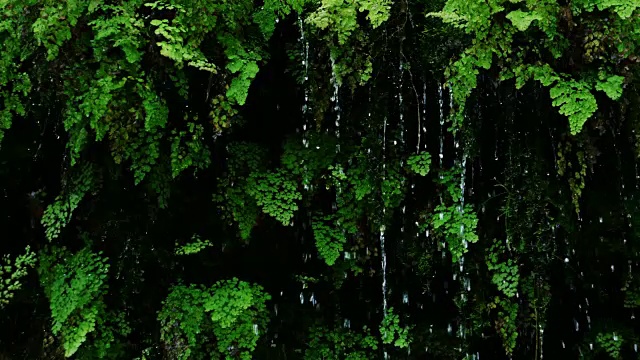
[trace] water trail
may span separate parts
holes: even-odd
[[[302,48],[302,64],[304,67],[304,75],[302,83],[304,90],[304,101],[302,109],[304,123],[303,126],[302,138],[303,144],[307,149],[309,145],[308,139],[309,123],[308,117],[306,116],[309,109],[308,100],[309,102],[309,90],[306,84],[308,80],[308,68],[309,46],[308,40],[305,38],[304,27],[302,19],[298,16],[298,21],[300,29],[301,36],[300,41]]]
[[[444,130],[444,124],[443,93],[442,86],[439,82],[438,85],[439,107],[440,114],[439,112],[440,118],[439,116],[440,124],[440,146],[439,159],[440,167],[443,168],[443,160],[444,138],[445,133]]]
[[[309,119],[306,113],[310,110],[309,101],[309,89],[307,85],[308,79],[309,57],[309,42],[305,37],[303,20],[298,15],[298,20],[300,31],[300,36],[302,64],[304,68],[304,76],[302,80],[302,86],[304,90],[304,100],[302,108],[303,127],[302,128],[302,143],[305,148],[309,148],[309,140],[308,136],[310,129]],[[305,180],[303,185],[304,191],[309,190],[311,186],[308,184],[308,180]],[[307,168],[306,161],[303,160],[303,174],[307,173]],[[300,240],[304,243],[304,237]]]
[[[399,116],[400,147],[399,153],[404,153],[405,145],[405,133],[403,107],[403,92],[402,94],[403,87],[404,65],[401,57],[399,64],[399,69],[398,94]],[[402,212],[401,229],[400,243],[403,244],[404,242],[405,217],[406,209],[406,205],[403,204]],[[402,168],[404,165],[404,160],[400,160],[401,166]],[[400,49],[400,54],[402,57],[402,46]],[[410,187],[413,188],[413,184],[410,184]],[[395,140],[393,144],[396,144]]]
[[[540,360],[544,359],[543,358],[543,348],[544,350],[543,344],[544,334],[543,336],[544,330],[544,329],[542,325],[540,325]]]
[[[640,191],[640,172],[638,172],[638,161],[635,161],[636,177],[636,191]]]
[[[466,187],[465,188],[466,182],[465,184],[466,178],[466,170],[467,154],[462,150],[461,172],[461,180],[460,184],[461,196],[461,206],[464,212],[465,199]]]
[[[336,114],[335,127],[335,133],[337,140],[336,149],[336,153],[340,153],[340,141],[339,143],[340,136],[340,126],[341,110],[339,102],[339,86],[337,76],[335,69],[335,60],[333,56],[331,56],[331,67],[332,71],[331,82],[334,88],[334,92],[331,99],[334,103],[334,110]]]
[[[401,59],[399,65],[400,74],[399,75],[398,97],[399,105],[399,129],[401,136],[400,138],[402,147],[404,147],[405,139],[404,117],[403,110],[403,98],[402,91],[403,85],[404,65]]]
[[[426,90],[427,88],[426,79],[423,83],[423,95],[422,122],[422,130],[425,134],[425,138],[424,147],[425,151],[427,150],[426,131],[427,133],[426,122],[426,111],[427,99]],[[418,138],[418,151],[419,153],[420,141],[420,133],[419,131]]]
[[[387,278],[386,273],[387,261],[385,245],[385,227],[384,223],[386,218],[386,208],[383,202],[382,215],[382,223],[380,227],[380,245],[381,251],[382,271],[383,279],[382,284],[383,306],[383,319],[386,319],[387,313]],[[385,115],[383,123],[383,142],[382,163],[383,169],[382,174],[382,178],[383,184],[386,179],[386,141],[387,119]],[[388,358],[388,354],[386,350],[384,350],[384,358],[387,359]],[[384,191],[382,196],[385,197]]]

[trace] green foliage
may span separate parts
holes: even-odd
[[[322,0],[321,5],[316,11],[309,16],[308,21],[315,26],[323,30],[327,29],[336,36],[340,45],[345,45],[352,34],[358,27],[357,20],[358,11],[363,12],[367,11],[367,18],[375,29],[389,18],[391,1],[387,0],[380,1],[364,0],[359,0],[350,2],[342,0]]]
[[[209,115],[212,119],[213,125],[218,135],[224,130],[231,126],[231,120],[238,114],[237,109],[232,106],[232,105],[224,95],[219,95],[211,100],[212,109]]]
[[[621,290],[625,294],[624,301],[624,307],[633,309],[640,307],[640,279],[630,274],[627,279]]]
[[[640,7],[640,3],[635,0],[626,1],[614,0],[580,0],[572,4],[575,10],[580,11],[586,11],[590,12],[595,10],[604,11],[610,9],[614,11],[620,18],[625,19],[629,17]]]
[[[5,77],[13,76],[9,79],[6,79],[6,83],[0,82],[0,94],[3,98],[2,108],[0,108],[0,143],[4,137],[4,134],[11,126],[14,115],[24,116],[26,114],[26,110],[23,104],[26,101],[20,98],[27,96],[31,89],[31,82],[29,76],[24,73],[17,73]],[[12,87],[11,91],[3,89],[4,86]],[[10,59],[1,59],[7,61]],[[3,77],[1,73],[0,78]]]
[[[239,350],[241,359],[247,360],[252,358],[251,354],[255,348],[261,332],[265,331],[268,320],[266,303],[271,297],[263,291],[262,287],[242,282],[235,279],[217,283],[213,288],[213,296],[207,300],[204,305],[206,311],[211,312],[211,319],[214,324],[214,333],[218,341],[218,348],[220,353],[232,346]],[[232,359],[228,355],[226,359]]]
[[[89,13],[100,12],[103,16],[89,23],[95,33],[92,43],[94,49],[102,50],[96,53],[97,57],[101,57],[109,50],[113,48],[119,49],[124,53],[126,61],[132,64],[138,63],[142,58],[142,48],[148,42],[141,36],[145,23],[136,11],[138,7],[142,4],[142,0],[135,0],[116,5],[105,4],[95,1],[90,4],[88,11]]]
[[[79,19],[87,10],[88,3],[83,1],[70,1],[60,4],[54,1],[46,1],[43,5],[40,16],[33,24],[33,33],[38,45],[44,46],[47,50],[47,60],[53,60],[58,56],[59,50],[72,36],[71,29],[77,24]]]
[[[95,183],[94,176],[94,170],[90,163],[85,163],[82,167],[72,174],[68,187],[61,195],[57,196],[54,202],[47,207],[41,220],[42,224],[45,228],[45,232],[46,236],[49,241],[56,239],[59,235],[62,229],[70,222],[73,212],[87,193],[91,190]]]
[[[519,87],[531,78],[541,82],[544,86],[549,87],[553,106],[559,107],[560,114],[567,116],[572,134],[576,135],[597,109],[596,99],[592,93],[593,85],[585,80],[594,71],[602,68],[585,68],[563,74],[554,69],[568,59],[573,62],[573,55],[568,47],[567,37],[574,36],[565,32],[563,26],[570,30],[575,24],[571,15],[567,16],[566,9],[554,1],[514,1],[500,0],[482,1],[448,0],[441,11],[427,14],[441,19],[444,23],[463,30],[473,38],[472,42],[448,68],[446,74],[457,108],[455,119],[462,123],[466,100],[477,85],[477,76],[482,68],[486,70],[497,64],[505,79],[526,74],[525,78],[516,79]],[[580,20],[575,20],[597,28],[606,28],[611,35],[626,38],[625,33],[638,31],[638,24],[630,18],[639,5],[622,1],[608,0],[583,0],[570,3],[571,9]],[[614,100],[620,97],[624,77],[616,75],[603,75],[595,85],[595,89],[603,91]],[[635,41],[623,41],[618,47],[619,57],[628,58],[636,45]],[[614,23],[610,23],[607,16],[592,17],[585,13],[593,11],[596,7],[601,11],[613,12]],[[544,37],[539,40],[529,34],[535,29],[541,31]],[[548,62],[547,53],[552,53],[554,61]],[[602,60],[615,66],[610,58]],[[527,32],[523,37],[517,32]]]
[[[359,12],[367,12],[367,18],[370,22],[373,28],[376,28],[382,25],[388,19],[390,15],[391,1],[387,0],[378,1],[367,0],[359,2]]]
[[[71,162],[73,166],[79,158],[81,153],[86,147],[88,140],[88,132],[87,127],[94,131],[96,140],[101,141],[109,131],[111,126],[110,122],[104,120],[110,107],[114,101],[114,97],[121,91],[127,82],[127,78],[118,78],[108,73],[112,70],[108,67],[104,67],[97,72],[96,77],[87,81],[81,78],[76,89],[69,89],[68,96],[67,107],[64,122],[65,130],[74,132],[74,136],[68,144],[71,152]]]
[[[208,351],[213,358],[217,353],[220,358],[229,359],[239,358],[247,360],[251,358],[260,334],[259,329],[265,329],[268,320],[265,302],[271,298],[260,286],[235,279],[217,282],[209,289],[199,286],[175,286],[163,303],[163,307],[159,314],[159,320],[162,326],[161,339],[171,350],[175,359],[202,358]],[[209,335],[215,336],[216,343],[214,348],[205,349]]]
[[[197,350],[205,335],[207,317],[203,305],[209,295],[203,288],[192,285],[188,287],[179,285],[172,288],[168,296],[163,302],[163,306],[158,316],[161,326],[161,339],[166,345],[170,349],[169,353],[173,359],[187,359]]]
[[[312,226],[317,250],[321,258],[330,266],[334,265],[336,261],[340,256],[346,242],[345,232],[343,228],[332,226],[332,224],[339,224],[337,216],[331,216],[317,217],[313,219]]]
[[[244,105],[251,82],[255,77],[259,70],[257,63],[261,58],[259,54],[253,51],[246,51],[238,39],[229,38],[227,39],[219,39],[225,44],[226,48],[225,52],[229,61],[226,68],[233,74],[238,74],[232,81],[226,93],[226,97],[239,105]]]
[[[478,220],[476,215],[472,207],[466,204],[462,211],[460,206],[447,206],[440,204],[434,210],[434,214],[431,220],[431,225],[434,230],[443,237],[452,256],[452,262],[457,262],[464,254],[468,252],[468,244],[478,242],[478,237],[476,231]]]
[[[332,75],[340,86],[346,83],[345,79],[349,77],[348,81],[352,88],[358,85],[363,85],[370,79],[373,69],[371,57],[368,53],[369,48],[364,27],[358,24],[358,13],[366,13],[366,18],[373,29],[378,28],[390,18],[391,1],[387,0],[358,0],[354,1],[336,0],[322,0],[319,7],[309,15],[306,21],[316,28],[324,31],[324,38],[329,44],[332,71]]]
[[[169,124],[168,118],[186,118],[189,111],[174,107],[170,111],[166,101],[176,92],[189,103],[195,98],[189,91],[192,73],[203,71],[210,74],[210,83],[216,92],[226,90],[226,96],[217,96],[218,104],[212,104],[211,116],[219,128],[228,128],[226,117],[234,116],[237,106],[245,103],[249,88],[266,56],[265,50],[278,18],[303,10],[304,0],[268,1],[262,7],[249,0],[232,3],[211,1],[196,7],[191,1],[177,0],[155,1],[133,0],[115,3],[103,0],[90,1],[42,2],[12,0],[1,4],[0,35],[5,46],[0,62],[0,140],[16,116],[32,116],[37,108],[33,102],[26,107],[32,79],[52,81],[44,95],[56,97],[67,105],[62,109],[64,127],[68,134],[66,145],[70,152],[69,160],[73,166],[97,142],[106,141],[117,164],[129,160],[136,184],[157,173],[154,169],[169,148],[173,178],[190,167],[201,168],[208,166],[209,152],[205,140],[206,127],[195,117],[190,115],[186,125]],[[39,61],[41,51],[46,52],[47,63]],[[171,81],[174,90],[166,91]]]
[[[252,171],[263,170],[266,153],[263,149],[254,144],[243,142],[238,143],[230,143],[227,148],[228,155],[227,175],[218,179],[219,183],[218,191],[214,196],[214,201],[218,204],[218,208],[222,211],[222,217],[230,225],[237,224],[240,238],[244,240],[248,240],[258,217],[260,210],[254,198],[248,195],[247,189],[251,184],[248,179]]]
[[[144,91],[142,95],[143,99],[143,106],[145,113],[145,130],[149,132],[159,128],[164,128],[168,120],[169,111],[165,102],[156,94],[150,91]]]
[[[399,316],[393,312],[393,308],[391,306],[387,311],[380,326],[381,339],[383,344],[392,344],[396,347],[401,348],[407,348],[410,343],[409,333],[410,327],[401,327]]]
[[[452,170],[441,170],[439,177],[437,182],[445,188],[448,196],[443,202],[435,207],[429,221],[425,221],[419,224],[419,229],[423,232],[429,229],[434,230],[434,235],[439,236],[446,244],[452,256],[452,261],[455,263],[467,252],[469,243],[475,243],[479,240],[476,231],[478,219],[472,206],[465,204],[464,206],[461,204],[462,194],[458,177],[461,175]]]
[[[394,208],[398,206],[404,197],[405,194],[404,187],[406,179],[400,171],[398,163],[387,164],[385,171],[384,172],[384,176],[381,185],[381,190],[383,205],[387,208]]]
[[[176,245],[177,249],[175,251],[175,255],[186,255],[195,254],[208,247],[213,246],[209,240],[203,240],[196,234],[194,234],[191,239],[190,243],[180,246]]]
[[[238,229],[238,233],[241,239],[248,240],[252,230],[256,223],[258,217],[260,213],[260,209],[253,198],[247,195],[246,191],[247,185],[246,179],[242,179],[237,185],[233,180],[225,179],[219,183],[220,192],[214,196],[214,201],[218,204],[218,208],[222,211],[223,219],[227,221],[228,225],[237,224]]]
[[[585,187],[585,181],[587,168],[587,164],[585,158],[585,153],[582,149],[578,149],[575,153],[577,160],[577,164],[574,165],[566,156],[571,153],[572,146],[570,142],[560,143],[558,147],[557,158],[557,165],[558,173],[561,177],[567,175],[570,191],[571,189],[573,205],[578,215],[580,211],[580,205],[579,203],[582,192]]]
[[[94,333],[95,338],[92,343],[87,343],[80,348],[74,355],[79,359],[116,359],[125,356],[123,349],[121,337],[127,337],[132,331],[125,319],[125,313],[117,311],[110,311],[97,319],[96,328],[98,331]]]
[[[94,253],[87,247],[74,254],[71,253],[64,248],[53,247],[48,251],[40,253],[38,271],[42,287],[50,303],[51,315],[53,320],[52,331],[54,335],[60,336],[66,357],[72,356],[86,340],[88,336],[96,330],[97,326],[101,326],[105,316],[105,307],[103,298],[107,291],[107,285],[106,281],[109,268],[106,258],[99,253]],[[108,348],[110,342],[106,341],[102,346]]]
[[[29,268],[34,266],[36,262],[35,253],[32,252],[29,246],[27,246],[24,254],[18,255],[14,261],[8,255],[4,255],[0,264],[0,309],[6,306],[14,296],[16,292],[20,290],[22,286],[21,279],[26,276]]]
[[[509,355],[513,354],[516,347],[518,335],[518,330],[516,321],[518,313],[518,305],[516,301],[496,297],[489,307],[492,309],[497,309],[497,316],[495,322],[495,327],[502,341],[505,352]]]
[[[591,210],[585,192],[587,161],[610,165],[610,148],[593,139],[611,126],[617,142],[625,139],[625,130],[636,125],[635,98],[640,31],[637,1],[605,0],[453,0],[393,2],[389,0],[282,0],[192,1],[188,0],[64,1],[7,0],[0,3],[0,137],[10,133],[2,160],[7,190],[22,194],[33,186],[55,187],[56,165],[60,161],[61,191],[45,210],[41,220],[48,241],[62,237],[75,250],[80,242],[62,231],[70,225],[92,234],[78,253],[54,247],[39,254],[39,278],[50,302],[53,330],[67,356],[82,359],[110,358],[239,359],[303,356],[307,359],[374,359],[384,346],[420,352],[412,357],[458,358],[482,337],[499,337],[507,353],[528,357],[534,337],[539,348],[551,296],[548,276],[563,241],[573,239],[573,216],[565,205]],[[219,271],[262,277],[271,269],[225,265],[241,246],[203,258],[195,273],[176,267],[176,256],[195,254],[214,244],[195,235],[186,244],[170,242],[185,231],[227,235],[226,229],[248,242],[256,225],[270,240],[242,256],[269,256],[275,251],[302,249],[305,264],[289,264],[300,272],[291,276],[319,300],[312,312],[298,306],[285,278],[268,285],[285,290],[275,305],[288,307],[275,326],[267,328],[269,295],[259,286],[235,279],[209,286],[181,285],[184,278]],[[380,232],[386,233],[388,261],[385,273],[390,295],[403,276],[418,281],[414,289],[457,305],[457,313],[436,314],[439,320],[455,322],[459,337],[428,323],[400,327],[400,316],[389,307],[373,336],[368,327],[351,330],[349,321],[326,325],[326,320],[348,309],[358,322],[372,320],[380,304],[368,302],[369,285],[380,286]],[[427,150],[409,154],[415,136],[427,116],[429,87],[441,78],[441,65],[432,58],[452,60],[444,74],[453,97],[453,109],[449,109],[456,138],[469,147],[460,150],[474,163],[471,184],[480,186],[464,198],[463,168],[436,169]],[[623,121],[598,120],[574,150],[556,138],[567,131],[553,126],[538,132],[528,116],[510,123],[510,113],[487,117],[483,109],[497,107],[489,97],[494,90],[520,113],[538,90],[524,86],[536,81],[549,91],[552,106],[568,119],[570,133],[577,134],[597,110],[601,100],[624,100]],[[0,271],[0,306],[5,305],[22,284],[35,258],[28,248],[15,262],[5,255]],[[433,274],[449,273],[451,265],[438,260],[443,244],[460,267],[458,291],[433,286]],[[611,193],[635,201],[629,194],[627,144],[615,142],[623,186]],[[113,265],[137,270],[110,280],[116,288],[106,297],[109,262],[97,249],[113,255]],[[626,309],[639,307],[637,278],[629,278],[622,289]],[[623,233],[632,265],[636,239],[624,228],[624,212],[606,231]],[[283,74],[293,74],[302,86],[284,94],[269,94]],[[600,332],[598,346],[614,357],[621,357],[620,344],[611,342],[611,328]],[[553,144],[560,180],[568,182],[571,194],[557,188],[552,164],[535,160],[545,157]],[[285,239],[307,240],[311,230],[322,265],[308,260],[309,242],[290,248]],[[161,344],[146,320],[169,289],[158,316]],[[517,93],[494,89],[487,74],[514,81]],[[489,188],[506,176],[504,214],[497,214],[501,197]],[[474,114],[465,114],[466,102],[478,86],[484,86]],[[194,194],[212,194],[217,208],[212,212]],[[598,308],[621,298],[594,292]],[[314,323],[308,334],[292,334],[291,319],[305,327]],[[484,151],[495,145],[497,166],[486,164]],[[429,15],[443,20],[447,28],[414,15],[438,9]],[[268,61],[266,81],[254,81]],[[29,206],[34,220],[42,214],[38,204]],[[425,136],[424,148],[433,149],[435,136]],[[149,269],[167,274],[149,282]],[[258,349],[259,340],[264,333],[272,343]],[[139,328],[130,339],[129,316]],[[304,101],[303,117],[290,112]],[[28,242],[39,241],[33,223]],[[253,87],[263,99],[248,101]],[[627,344],[636,340],[615,328]],[[423,303],[405,304],[413,314]],[[290,228],[275,230],[273,220]],[[179,219],[185,223],[169,224],[166,219]],[[291,63],[280,57],[284,47]],[[253,265],[272,264],[264,258]]]
[[[10,129],[15,116],[24,116],[27,112],[28,96],[31,90],[31,76],[26,72],[20,69],[20,64],[35,51],[35,39],[26,39],[22,34],[31,32],[33,18],[25,15],[22,8],[13,6],[12,2],[2,2],[0,8],[3,16],[0,20],[0,37],[3,43],[3,50],[0,56],[0,95],[2,99],[0,103],[0,143],[4,137],[6,130]]]
[[[181,131],[172,131],[173,138],[171,146],[171,159],[172,175],[174,178],[189,167],[195,167],[201,169],[209,167],[211,154],[208,148],[203,142],[204,127],[194,121],[188,123],[188,129]]]
[[[535,12],[526,12],[519,10],[514,11],[510,12],[505,17],[510,20],[516,28],[520,31],[526,31],[529,27],[533,21],[542,19],[541,15]]]
[[[184,7],[179,4],[166,4],[160,1],[144,4],[154,10],[171,10],[176,13],[176,17],[170,21],[167,19],[153,19],[150,23],[153,28],[155,34],[162,37],[164,41],[156,42],[161,49],[161,54],[175,61],[179,67],[185,62],[190,65],[198,69],[214,73],[216,72],[216,68],[214,64],[210,63],[199,49],[201,39],[196,32],[195,35],[188,27],[189,21],[185,18],[190,15]],[[183,34],[193,35],[186,37]],[[213,21],[216,21],[214,16]]]
[[[446,190],[446,195],[448,195],[453,203],[459,203],[462,197],[462,193],[460,187],[459,176],[462,175],[458,173],[453,169],[440,169],[438,179],[436,180],[439,185],[443,186]]]
[[[407,164],[411,170],[413,172],[421,176],[425,176],[429,173],[431,164],[431,155],[425,151],[418,154],[410,156],[407,160]]]
[[[504,260],[505,256],[510,256],[506,251],[505,246],[500,242],[495,239],[493,244],[486,255],[486,260],[487,266],[492,275],[492,281],[504,295],[511,298],[516,296],[518,289],[518,284],[519,278],[517,261],[518,260],[510,257]]]
[[[625,78],[621,76],[614,75],[608,76],[602,73],[601,72],[600,78],[595,87],[596,90],[603,91],[610,98],[614,100],[618,100],[622,94],[623,85]]]
[[[354,157],[356,161],[347,170],[347,180],[353,189],[353,194],[356,200],[359,201],[367,200],[369,196],[375,192],[376,182],[375,178],[368,169],[369,164],[367,161],[366,155],[362,152],[360,152]]]
[[[601,332],[596,335],[596,343],[598,347],[605,351],[612,359],[621,359],[620,353],[622,348],[623,340],[622,336],[613,332]]]
[[[570,80],[558,83],[550,89],[550,95],[553,106],[560,107],[559,112],[567,116],[569,120],[571,133],[575,135],[581,130],[586,120],[597,110],[597,105],[594,97],[589,90],[589,86],[582,82]]]
[[[309,338],[308,347],[305,352],[304,357],[305,360],[339,359],[342,360],[365,360],[370,359],[371,354],[378,349],[378,342],[365,325],[360,333],[336,324],[333,328],[317,325],[312,327],[309,332]]]
[[[296,181],[290,178],[286,172],[281,169],[275,172],[253,173],[248,181],[247,193],[255,198],[257,205],[261,207],[263,212],[273,217],[284,225],[288,225],[293,217],[298,207],[295,200],[301,200],[302,196],[298,189]]]
[[[166,161],[159,161],[159,164],[152,169],[151,175],[149,179],[149,185],[153,192],[157,195],[158,199],[158,206],[163,209],[167,207],[170,194],[171,191],[170,184],[172,178],[171,175],[171,171],[169,161],[162,159]]]
[[[585,80],[576,81],[565,75],[556,74],[548,64],[540,66],[522,66],[513,70],[516,76],[516,88],[522,87],[527,80],[532,79],[538,81],[544,86],[550,87],[550,96],[552,100],[552,105],[558,107],[560,113],[567,116],[569,120],[570,128],[572,134],[577,134],[582,128],[587,119],[593,115],[597,109],[597,104],[594,96],[591,92],[592,86]],[[614,92],[615,81],[607,84],[609,92]],[[618,91],[621,91],[621,87],[622,83],[620,82]]]

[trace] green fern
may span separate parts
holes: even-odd
[[[380,326],[381,340],[383,344],[392,344],[396,347],[401,348],[407,348],[410,344],[409,327],[400,327],[400,320],[398,315],[394,313],[393,307],[389,307]]]
[[[177,249],[175,251],[175,255],[187,255],[194,254],[198,253],[204,249],[213,245],[209,240],[202,240],[199,236],[194,234],[191,239],[190,243],[180,246],[176,245]]]
[[[78,206],[81,201],[84,197],[94,185],[94,172],[93,168],[90,164],[86,163],[74,173],[73,172],[68,189],[56,198],[54,202],[48,206],[44,212],[41,222],[45,229],[46,238],[50,241],[56,239],[59,235],[62,229],[70,222],[72,213]]]
[[[249,360],[261,334],[260,330],[265,329],[268,321],[265,302],[271,298],[260,286],[235,279],[220,281],[209,289],[199,286],[192,285],[188,287],[180,285],[173,288],[165,301],[158,317],[162,325],[161,340],[170,347],[172,356],[179,359],[207,356],[215,358],[233,359],[231,355],[220,355],[229,353],[229,349],[234,349],[240,359]],[[215,336],[216,342],[214,348],[206,348],[211,335]]]
[[[407,161],[407,164],[411,170],[413,172],[421,176],[425,176],[429,173],[431,164],[431,157],[429,153],[425,151],[415,155],[410,156]]]
[[[107,291],[107,277],[109,266],[106,258],[101,256],[101,253],[93,253],[89,248],[85,248],[74,254],[70,253],[64,248],[54,248],[49,251],[41,253],[38,270],[40,281],[46,295],[50,302],[51,316],[53,320],[52,331],[54,335],[60,336],[66,357],[72,356],[95,330],[105,315],[105,306],[103,302],[103,297]]]
[[[301,200],[302,196],[298,189],[297,183],[289,177],[287,173],[281,170],[275,172],[255,173],[250,176],[247,191],[249,195],[253,196],[256,201],[257,205],[261,207],[263,212],[273,217],[284,225],[289,225],[294,215],[298,208],[297,200]]]
[[[330,224],[336,224],[337,218],[336,216],[326,216],[322,218],[317,217],[313,219],[312,226],[316,247],[321,258],[324,259],[325,263],[330,266],[334,265],[336,261],[342,253],[346,242],[346,238],[343,229],[337,228]]]
[[[532,77],[549,88],[553,106],[559,107],[559,113],[568,117],[571,134],[577,134],[597,109],[596,100],[592,93],[593,86],[585,80],[594,69],[587,69],[578,74],[556,74],[552,69],[556,64],[552,62],[543,62],[543,53],[550,52],[555,60],[569,55],[568,41],[560,30],[559,22],[565,18],[564,9],[556,1],[546,0],[536,2],[513,1],[507,7],[507,2],[502,0],[481,1],[448,0],[442,10],[427,15],[440,18],[443,22],[463,30],[473,38],[472,42],[447,69],[445,74],[451,87],[455,104],[454,117],[457,127],[465,121],[463,115],[466,101],[477,84],[477,76],[482,68],[488,70],[497,63],[502,73],[502,81],[516,74],[518,87]],[[630,18],[640,5],[633,1],[605,0],[579,0],[571,3],[572,10],[578,15],[582,12],[590,12],[595,9],[614,12],[621,19],[612,24],[607,19],[604,25],[610,38],[626,38],[628,33],[638,27],[631,24]],[[605,92],[611,99],[620,99],[623,79],[618,75],[598,79],[595,88]],[[544,35],[542,41],[533,42],[526,38],[525,42],[516,42],[514,38],[517,32],[523,32],[533,28],[541,30]],[[634,41],[622,40],[619,45],[617,57],[628,58],[637,45]],[[538,64],[522,64],[525,58]],[[511,10],[503,16],[509,21],[500,20],[507,9]],[[527,76],[521,77],[523,68]],[[589,18],[591,24],[598,23]]]
[[[36,262],[35,253],[32,252],[29,246],[27,246],[24,254],[18,255],[14,261],[8,255],[4,255],[0,264],[0,309],[6,306],[14,296],[22,287],[21,279],[25,277],[29,268],[35,266]]]
[[[602,332],[597,334],[596,338],[596,342],[600,348],[606,352],[612,359],[621,359],[620,355],[622,348],[623,340],[622,336],[613,332],[608,332],[606,333]]]
[[[511,298],[517,296],[519,278],[518,267],[516,260],[510,257],[505,260],[501,260],[506,256],[510,256],[506,252],[504,245],[496,240],[495,239],[493,245],[488,250],[486,257],[487,266],[492,276],[492,281],[504,295]]]
[[[542,20],[542,16],[534,12],[526,12],[519,10],[515,10],[517,11],[513,11],[506,15],[506,18],[510,20],[516,28],[520,31],[526,31],[529,27],[532,22],[536,20]]]

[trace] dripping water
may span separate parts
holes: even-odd
[[[383,320],[386,320],[387,312],[387,284],[386,271],[387,261],[385,245],[385,227],[384,223],[386,216],[386,209],[383,202],[382,215],[382,220],[383,224],[381,224],[380,229],[380,242],[383,280],[382,281],[383,309]],[[388,118],[384,117],[383,124],[383,142],[382,163],[383,169],[382,176],[382,180],[384,184],[386,177],[386,141],[387,119]],[[389,355],[385,349],[384,354],[384,358],[387,359]],[[384,200],[385,195],[384,192],[382,195]]]
[[[336,146],[336,153],[340,153],[340,141],[339,143],[340,135],[340,124],[341,112],[339,100],[339,85],[335,68],[335,59],[331,55],[331,70],[332,68],[331,82],[334,88],[334,92],[331,100],[334,102],[334,110],[336,114],[335,125],[335,133],[337,141]]]
[[[401,57],[399,64],[399,70],[398,91],[399,121],[400,143],[401,150],[398,152],[402,153],[404,152],[405,144],[405,134],[403,106],[403,86],[404,64]],[[406,205],[404,205],[402,209],[401,231],[400,242],[402,245],[404,242],[404,235],[405,221]],[[404,167],[404,162],[405,161],[401,160],[401,167]],[[414,184],[410,184],[410,189],[411,187],[413,193]],[[402,55],[402,46],[400,49],[400,55]],[[393,144],[396,144],[395,140]]]
[[[308,80],[308,67],[309,49],[309,45],[308,41],[305,37],[303,22],[301,18],[298,18],[299,25],[301,34],[300,41],[302,48],[302,64],[304,67],[304,75],[302,83],[304,90],[304,102],[302,108],[302,112],[304,121],[303,128],[302,136],[303,140],[303,146],[307,149],[309,144],[307,136],[309,129],[309,123],[308,119],[306,115],[309,108],[308,102],[309,100],[309,90],[306,84]]]
[[[440,166],[443,167],[443,163],[444,135],[444,123],[443,94],[442,86],[439,82],[438,85],[439,107],[440,132],[440,147],[439,158]]]
[[[400,59],[399,68],[400,73],[399,76],[398,99],[399,105],[399,128],[401,136],[401,144],[404,145],[405,141],[404,117],[403,110],[403,98],[402,91],[403,85],[404,63]]]
[[[426,81],[424,81],[423,84],[423,99],[422,118],[423,120],[421,125],[422,127],[421,131],[425,133],[425,137],[426,135],[426,113],[427,97],[426,93],[427,87]],[[418,139],[417,152],[419,152],[420,142],[420,136],[421,132],[419,130],[418,135]],[[426,152],[427,146],[427,142],[425,138],[424,148]]]

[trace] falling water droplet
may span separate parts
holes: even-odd
[[[444,114],[443,101],[444,103],[442,87],[440,83],[438,83],[439,108],[440,112],[439,114],[440,116],[440,150],[439,154],[440,164],[442,164],[443,157],[444,143]]]

